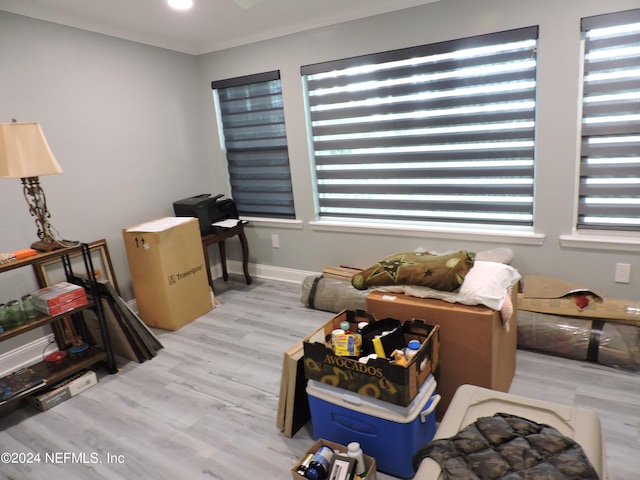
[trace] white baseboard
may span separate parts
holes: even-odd
[[[33,364],[43,360],[43,354],[48,345],[55,342],[53,333],[51,333],[0,355],[0,365],[4,366],[0,373],[0,377],[4,376],[22,368]],[[58,348],[52,344],[50,351],[46,350],[48,354],[54,351]]]
[[[319,272],[306,271],[302,270],[256,264],[249,264],[249,272],[252,277],[268,279],[301,284],[306,277],[312,275],[318,275]],[[242,261],[227,261],[229,273],[243,275]],[[214,271],[219,274],[213,277],[222,276],[221,267],[217,264],[212,267],[212,274]]]

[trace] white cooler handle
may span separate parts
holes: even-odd
[[[342,397],[343,402],[356,406],[360,406],[362,405],[362,401],[357,397],[355,395],[343,394]]]
[[[426,423],[426,417],[429,415],[434,411],[442,397],[438,394],[436,394],[431,397],[429,407],[420,413],[420,417],[421,423]]]

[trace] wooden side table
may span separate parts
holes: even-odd
[[[212,289],[215,293],[210,267],[209,251],[209,246],[217,243],[219,248],[221,262],[223,273],[223,280],[228,281],[228,273],[226,261],[226,252],[225,241],[228,239],[237,235],[240,240],[242,248],[242,254],[243,270],[247,285],[252,283],[252,279],[248,271],[248,260],[249,252],[247,239],[244,230],[244,222],[239,222],[236,226],[222,230],[218,232],[205,235],[202,236],[202,242],[209,283]]]

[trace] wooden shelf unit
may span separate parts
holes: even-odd
[[[88,304],[68,312],[53,316],[40,313],[38,317],[19,326],[0,333],[0,342],[23,334],[39,327],[49,325],[68,316],[73,316],[80,321],[84,321],[81,312],[86,309],[93,309],[96,313],[104,341],[104,350],[91,345],[87,350],[79,355],[68,354],[59,365],[51,365],[43,360],[28,366],[47,381],[41,388],[21,395],[17,395],[5,403],[2,407],[13,404],[27,396],[38,393],[81,370],[85,369],[97,364],[102,364],[109,373],[116,373],[117,369],[105,318],[100,301],[96,301],[99,295],[88,245],[83,243],[79,245],[42,253],[29,257],[0,265],[0,274],[9,271],[28,266],[32,266],[40,289],[46,286],[46,282],[37,266],[41,262],[59,259],[63,266],[68,281],[74,283],[75,277],[69,256],[81,254],[84,261],[86,280],[82,285],[85,289],[89,300]],[[60,346],[63,342],[56,335],[56,341]],[[57,330],[53,328],[54,336]]]

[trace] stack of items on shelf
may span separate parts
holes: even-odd
[[[436,381],[432,374],[439,364],[439,327],[416,319],[404,322],[391,318],[377,319],[369,313],[362,311],[345,310],[315,332],[304,339],[304,369],[307,380],[306,389],[315,439],[346,445],[357,442],[365,454],[373,458],[380,471],[402,478],[413,477],[412,455],[424,444],[431,440],[435,432],[435,410],[440,398],[436,393]],[[355,473],[344,478],[350,480],[357,478]],[[310,476],[304,478],[326,478]]]
[[[4,377],[0,378],[0,405],[2,405],[9,402],[18,396],[40,388],[46,385],[46,380],[29,368],[24,368],[24,369],[14,372]]]
[[[24,249],[7,253],[0,253],[0,265],[13,262],[22,259],[37,255],[37,251],[33,249],[29,248],[28,249]]]
[[[53,316],[65,313],[88,304],[88,300],[84,287],[64,281],[40,289],[31,293],[35,307],[39,311],[47,315]]]

